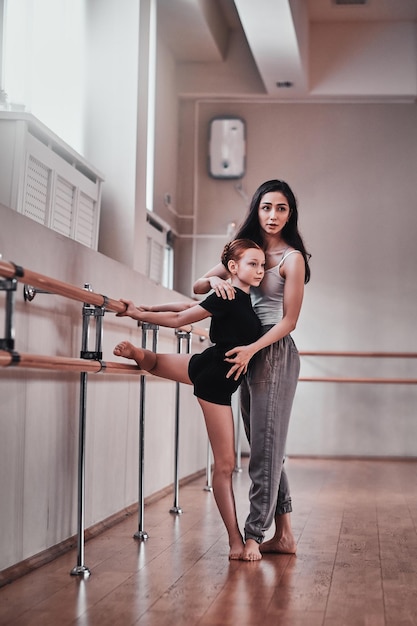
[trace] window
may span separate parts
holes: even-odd
[[[147,244],[147,262],[146,275],[155,282],[171,289],[173,288],[173,248],[169,226],[154,214],[148,211],[147,216],[146,234]]]
[[[82,130],[80,122],[83,118],[85,50],[85,27],[84,8],[85,0],[0,0],[0,42],[2,54],[0,87],[7,93],[9,109],[30,112],[62,139],[79,152],[83,153]]]

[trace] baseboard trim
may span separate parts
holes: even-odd
[[[48,548],[43,551],[32,556],[1,571],[0,574],[0,587],[4,586],[56,559],[71,550],[77,548],[77,535],[73,535],[57,544]],[[129,506],[101,521],[85,529],[84,538],[86,542],[137,513],[138,509],[138,501]],[[174,484],[172,484],[152,494],[144,500],[144,505],[146,506],[161,499],[174,491]],[[183,486],[203,476],[206,472],[205,468],[184,478],[179,481],[179,487]]]

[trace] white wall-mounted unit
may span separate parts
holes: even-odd
[[[38,222],[93,249],[97,250],[101,194],[102,175],[84,159],[30,114],[8,112],[0,112],[0,202]]]
[[[243,177],[245,173],[246,157],[246,129],[244,120],[234,117],[229,117],[226,116],[213,118],[210,122],[209,137],[209,173],[213,178],[226,179],[237,179]]]

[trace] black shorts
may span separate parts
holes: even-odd
[[[194,386],[194,395],[204,400],[215,404],[231,406],[231,396],[236,391],[240,384],[242,377],[241,375],[237,381],[233,378],[225,378],[232,365],[224,361],[224,351],[213,346],[208,348],[200,354],[193,354],[189,362],[188,373],[190,378]]]

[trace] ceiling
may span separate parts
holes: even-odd
[[[158,0],[158,26],[178,62],[223,62],[227,55],[227,41],[231,32],[239,32],[244,36],[265,89],[265,96],[291,98],[310,98],[314,92],[311,88],[312,79],[322,75],[334,59],[340,60],[338,79],[327,80],[327,91],[340,90],[345,96],[366,91],[366,86],[354,87],[354,74],[358,71],[358,84],[367,80],[361,77],[361,61],[357,52],[368,44],[368,57],[364,57],[365,65],[372,61],[372,66],[366,68],[372,78],[386,65],[396,73],[397,68],[404,75],[398,85],[392,87],[399,97],[412,96],[417,89],[417,0]],[[348,75],[344,55],[348,55],[354,60]],[[342,5],[335,2],[355,2],[356,4]]]

